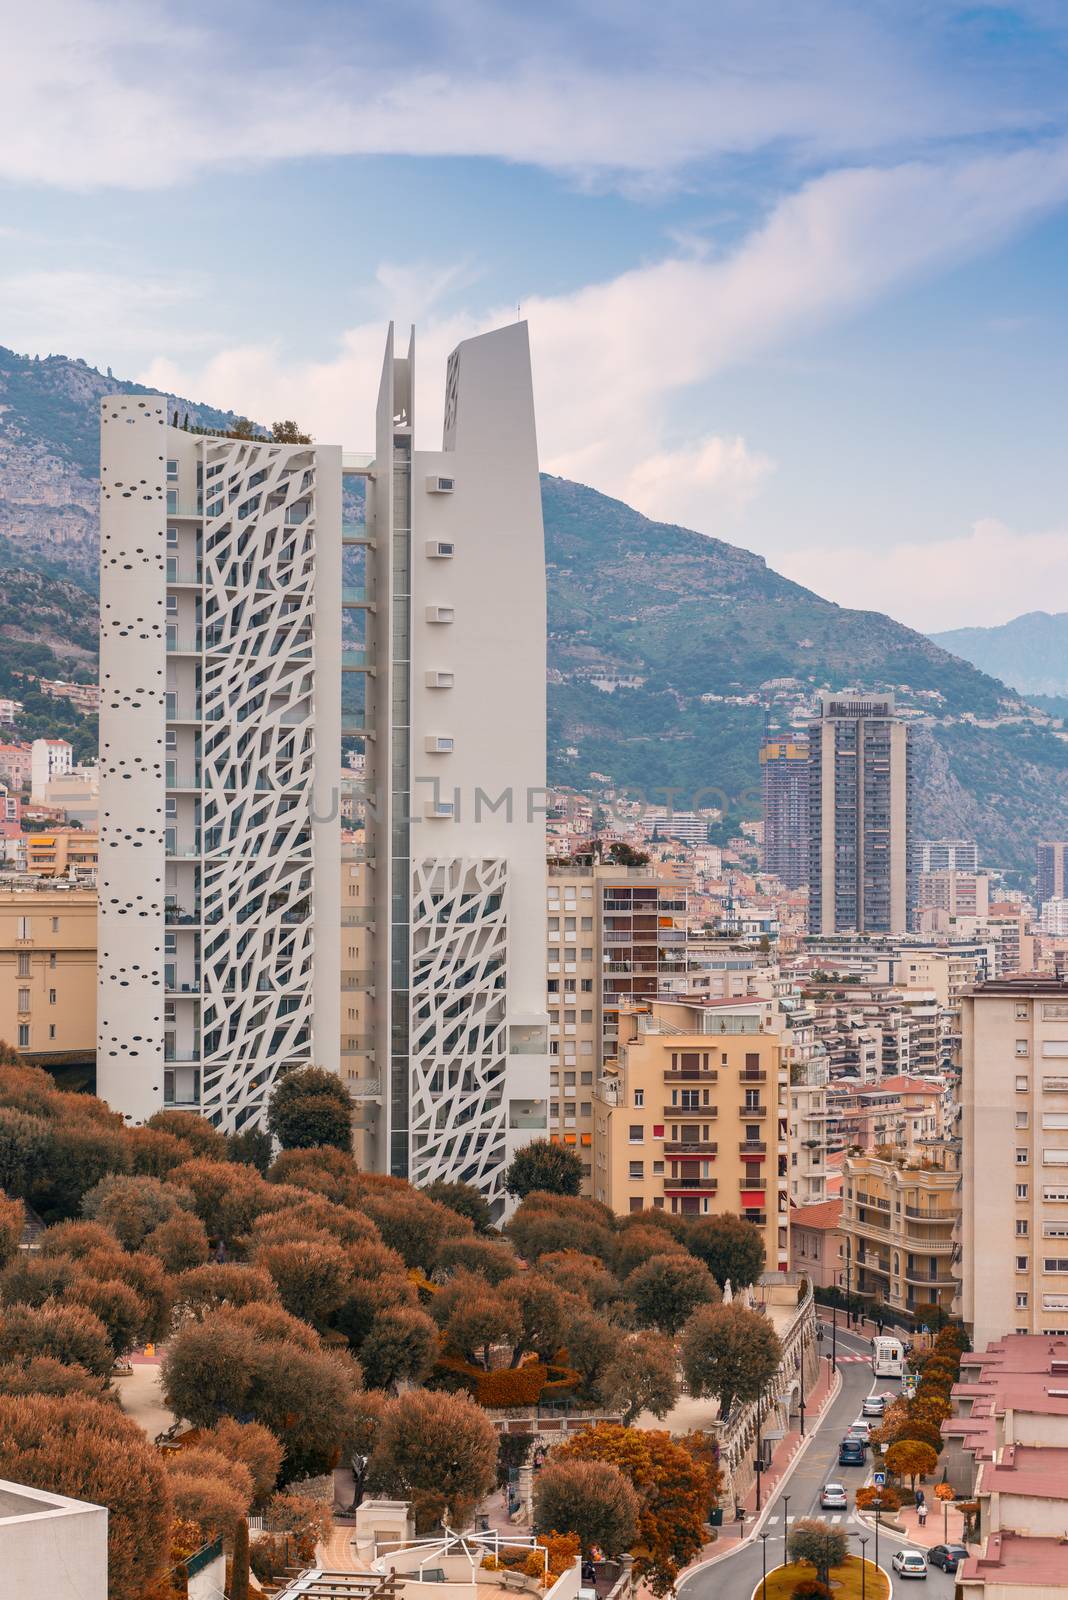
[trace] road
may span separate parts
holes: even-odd
[[[870,1469],[837,1465],[838,1444],[848,1427],[861,1413],[863,1398],[874,1389],[898,1391],[898,1381],[890,1378],[874,1382],[868,1361],[841,1361],[842,1355],[863,1355],[870,1360],[870,1341],[845,1334],[839,1326],[838,1349],[843,1388],[825,1413],[813,1440],[781,1490],[770,1496],[770,1512],[761,1529],[769,1535],[766,1546],[768,1571],[783,1562],[787,1514],[790,1525],[799,1517],[820,1516],[847,1529],[852,1554],[861,1554],[859,1536],[868,1537],[867,1558],[875,1560],[874,1536],[848,1512],[822,1512],[819,1505],[820,1489],[826,1481],[840,1482],[847,1490],[851,1507],[856,1490],[866,1481]],[[697,1570],[683,1582],[680,1591],[683,1600],[749,1600],[762,1575],[762,1544],[759,1538],[727,1558]],[[905,1589],[918,1589],[917,1600],[953,1600],[955,1578],[931,1567],[923,1584],[892,1573],[896,1597]],[[879,1564],[888,1569],[893,1552],[909,1543],[883,1527],[879,1536]],[[788,1513],[783,1504],[784,1496],[789,1498]]]

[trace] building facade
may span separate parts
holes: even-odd
[[[1061,1333],[1068,1329],[1068,982],[1026,975],[980,983],[963,1001],[961,1120],[963,1167],[959,1312],[978,1347],[1006,1333]]]
[[[792,733],[766,736],[760,750],[764,828],[762,858],[763,870],[776,876],[787,888],[795,889],[809,882],[809,743],[804,735]]]
[[[895,715],[893,695],[863,696],[823,694],[820,719],[810,729],[809,835],[810,839],[809,926],[811,933],[832,934],[841,931],[902,934],[910,927],[914,898],[914,878],[911,855],[911,774],[908,726]]]
[[[379,1168],[420,1184],[439,1179],[474,1182],[497,1209],[504,1208],[503,1173],[516,1148],[548,1132],[548,1055],[543,913],[545,886],[545,568],[532,383],[526,323],[518,323],[462,343],[447,362],[442,450],[415,449],[414,341],[403,356],[388,342],[379,395],[374,459],[365,470],[366,521],[349,535],[363,556],[363,595],[353,595],[364,636],[344,653],[356,732],[365,727],[367,924],[374,1001],[365,1070]]]
[[[97,894],[87,889],[59,889],[43,885],[38,888],[0,890],[0,1038],[45,1066],[58,1058],[92,1060],[96,1042]]]
[[[288,1068],[312,1063],[338,1070],[339,1013],[340,535],[341,450],[201,435],[170,425],[163,396],[106,396],[101,407],[100,961],[98,1019],[98,1090],[108,1102],[138,1124],[166,1104],[196,1107],[227,1131],[259,1121],[275,1081]]]
[[[974,840],[922,840],[918,847],[918,869],[924,873],[951,871],[974,873],[978,870],[978,846]]]
[[[62,739],[39,738],[33,741],[31,747],[31,793],[34,800],[44,800],[47,786],[53,779],[70,774],[73,766],[73,751],[69,742]]]
[[[1036,846],[1036,897],[1039,904],[1051,899],[1068,897],[1068,873],[1065,868],[1068,857],[1068,841],[1041,841]]]
[[[946,1147],[938,1158],[887,1160],[869,1153],[845,1158],[840,1226],[845,1246],[846,1276],[841,1287],[897,1310],[925,1312],[936,1306],[949,1315],[957,1285],[953,1270],[954,1230],[959,1217],[958,1174],[952,1152]]]
[[[729,1212],[752,1221],[763,1233],[768,1269],[789,1269],[789,1132],[786,1075],[779,1037],[763,1028],[767,1007],[756,1001],[748,1011],[733,1002],[729,1013],[711,1004],[659,1001],[621,1011],[620,1049],[617,1067],[602,1074],[595,1099],[593,1196],[620,1215],[653,1207],[683,1217]]]

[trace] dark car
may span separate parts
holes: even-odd
[[[967,1558],[968,1552],[965,1546],[958,1544],[940,1544],[933,1547],[928,1551],[927,1558],[929,1564],[939,1567],[947,1573],[955,1572],[960,1564]]]
[[[840,1443],[838,1454],[838,1464],[843,1465],[849,1465],[864,1466],[866,1458],[866,1447],[864,1441],[855,1435],[847,1435]]]

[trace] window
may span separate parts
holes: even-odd
[[[580,979],[580,992],[585,993],[593,993],[593,979]]]
[[[1015,1087],[1017,1092],[1027,1092],[1029,1088],[1029,1079],[1027,1075],[1017,1075],[1015,1081]]]
[[[1028,1219],[1016,1219],[1015,1228],[1017,1237],[1026,1237],[1029,1233],[1029,1223]]]
[[[653,1137],[661,1139],[664,1137],[665,1131],[665,1124],[654,1124],[652,1131]]]
[[[30,953],[25,951],[20,951],[17,955],[17,976],[20,978],[27,978],[31,976],[30,962],[31,960]]]
[[[1047,1273],[1068,1273],[1068,1257],[1045,1257],[1043,1263],[1043,1270]]]
[[[53,950],[49,955],[49,966],[53,971],[57,966],[57,953]]]
[[[18,1024],[18,1044],[21,1049],[29,1046],[30,1040],[29,1036],[30,1030],[28,1024]]]
[[[1016,1128],[1027,1129],[1029,1118],[1027,1110],[1018,1110],[1015,1114],[1015,1124]]]
[[[1015,1007],[1015,1016],[1016,1020],[1028,1020],[1030,1011],[1029,1003],[1018,1001]]]
[[[640,1108],[644,1107],[644,1089],[636,1089],[634,1092],[634,1104],[635,1108]]]
[[[1029,1194],[1029,1185],[1025,1183],[1016,1185],[1016,1198],[1020,1201],[1027,1201]]]
[[[585,962],[593,961],[593,951],[592,947],[580,947],[580,959]]]
[[[56,1037],[57,1031],[55,1024],[49,1024],[49,1039],[53,1041]]]
[[[580,919],[580,931],[592,931],[593,927],[593,917],[585,916]]]
[[[629,1143],[642,1143],[644,1136],[644,1125],[630,1125],[629,1130]]]
[[[1026,1309],[1028,1306],[1028,1294],[1025,1290],[1016,1293],[1016,1305],[1017,1309]]]
[[[22,988],[18,989],[17,1006],[18,1011],[23,1012],[29,1011],[30,1007],[30,992],[29,988]]]
[[[57,993],[56,989],[52,988],[49,991],[49,1004],[54,1006],[57,1002]]]
[[[1018,1057],[1025,1057],[1029,1054],[1028,1047],[1028,1041],[1025,1039],[1017,1039],[1015,1042],[1015,1055]]]
[[[1029,1161],[1029,1151],[1025,1148],[1016,1148],[1016,1165],[1026,1165]]]
[[[22,939],[27,939],[31,937],[31,918],[24,916],[17,917],[17,938]]]
[[[1016,1270],[1019,1272],[1024,1272],[1028,1270],[1029,1257],[1025,1255],[1016,1255]]]
[[[629,1202],[629,1208],[631,1212],[641,1212],[644,1208],[644,1201],[642,1196],[631,1196]]]
[[[644,1176],[644,1162],[641,1160],[631,1160],[629,1164],[629,1178],[632,1180],[641,1180]]]
[[[51,928],[52,932],[58,932],[60,929],[60,920],[58,916],[54,916],[51,920]]]

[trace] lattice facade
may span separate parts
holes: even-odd
[[[420,1185],[439,1179],[476,1184],[491,1203],[503,1197],[502,1176],[506,1158],[508,1037],[507,1022],[508,962],[508,869],[506,860],[420,860],[413,865],[411,935],[410,1116],[411,1180]]]
[[[337,1067],[339,1019],[339,830],[336,777],[340,736],[340,452],[203,437],[166,425],[165,401],[156,396],[138,411],[121,397],[105,408],[102,459],[102,815],[104,838],[100,888],[109,926],[102,923],[98,1073],[100,1093],[137,1122],[165,1104],[197,1108],[227,1131],[259,1118],[280,1071],[312,1062]],[[160,856],[143,909],[127,906],[136,850],[156,847]],[[121,487],[143,479],[151,495],[131,508]],[[141,923],[133,947],[120,918],[132,915]],[[143,715],[127,707],[131,683]],[[132,979],[137,954],[148,977]]]

